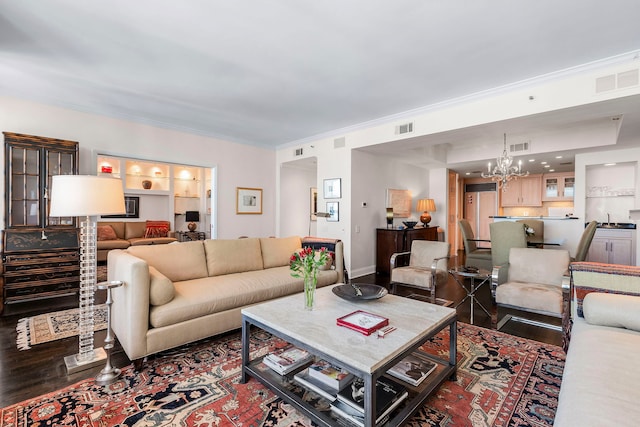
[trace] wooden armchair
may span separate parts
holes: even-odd
[[[438,284],[446,283],[448,272],[448,263],[450,247],[450,243],[444,242],[421,240],[416,240],[412,242],[411,251],[392,254],[390,262],[391,268],[391,293],[396,293],[397,285],[429,290],[429,302],[436,303],[436,288]]]
[[[547,316],[562,318],[569,308],[570,299],[569,288],[570,283],[569,274],[569,268],[570,259],[568,250],[552,249],[520,248],[510,248],[507,281],[499,284],[498,277],[498,271],[501,267],[497,266],[493,269],[491,283],[491,291],[493,304],[492,327],[499,329],[510,320],[519,321],[525,323],[557,330],[562,330],[561,326],[521,317],[506,314],[498,323],[498,308],[500,307]]]

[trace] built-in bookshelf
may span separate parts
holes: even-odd
[[[103,176],[111,176],[122,180],[125,197],[138,198],[139,208],[139,218],[127,218],[123,220],[169,220],[172,225],[172,230],[179,231],[186,231],[188,226],[184,216],[187,211],[197,211],[201,215],[197,230],[204,232],[210,238],[212,218],[212,209],[211,196],[214,192],[212,187],[211,168],[121,157],[107,154],[98,154],[96,158],[97,174]]]

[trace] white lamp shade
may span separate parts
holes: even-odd
[[[57,175],[52,177],[50,216],[60,217],[65,216],[88,216],[125,214],[124,196],[121,179],[84,175]]]

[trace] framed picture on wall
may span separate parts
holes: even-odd
[[[101,218],[139,218],[140,200],[139,196],[124,196],[125,208],[125,214],[111,215],[101,215]]]
[[[317,207],[317,188],[313,187],[311,188],[310,189],[310,220],[312,221],[316,221],[318,217],[314,214],[318,212]]]
[[[339,202],[327,202],[326,205],[327,212],[330,216],[326,218],[327,222],[338,222],[339,220]]]
[[[237,187],[236,214],[262,214],[262,188],[247,188]]]
[[[324,179],[324,190],[323,194],[325,199],[330,199],[341,198],[341,178],[336,178],[332,179]]]
[[[412,201],[411,194],[409,190],[387,189],[387,201],[386,206],[392,208],[393,208],[393,217],[398,218],[408,218],[411,214],[411,209]]]

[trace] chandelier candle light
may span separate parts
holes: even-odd
[[[488,163],[488,172],[480,174],[484,178],[489,178],[498,183],[498,186],[502,188],[503,191],[506,191],[509,182],[510,180],[529,175],[529,172],[522,172],[521,167],[522,161],[518,161],[518,166],[512,166],[513,158],[507,153],[506,138],[506,132],[504,135],[504,147],[502,155],[496,159],[497,163],[493,170],[491,168],[491,162]]]
[[[116,215],[125,213],[124,197],[121,179],[84,175],[58,175],[52,177],[50,215],[57,217],[75,216],[86,217],[81,219],[80,238],[80,261],[79,330],[79,354],[65,357],[65,363],[69,374],[88,369],[99,364],[106,359],[106,354],[102,348],[94,349],[94,295],[96,290],[97,250],[97,215]]]

